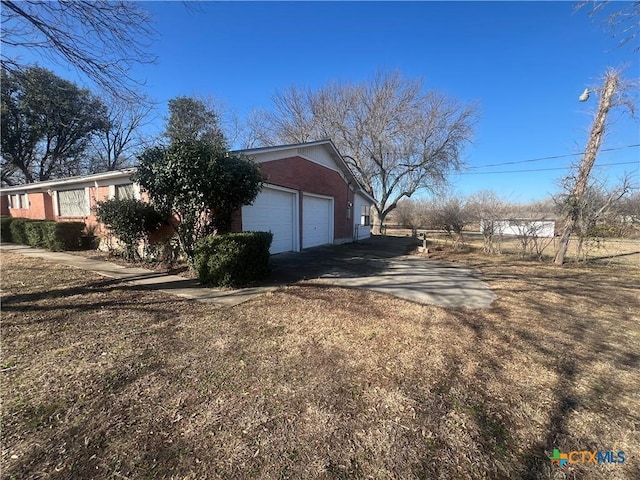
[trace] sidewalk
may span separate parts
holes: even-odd
[[[91,259],[80,256],[62,252],[54,252],[22,245],[10,244],[0,244],[0,251],[5,252],[17,253],[28,257],[39,258],[55,263],[94,272],[102,276],[120,280],[172,295],[226,307],[235,306],[265,293],[276,289],[276,287],[256,287],[233,290],[227,290],[203,287],[197,280],[161,273],[138,267],[127,267],[104,261]]]

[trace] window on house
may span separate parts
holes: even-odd
[[[366,226],[370,225],[370,206],[368,205],[362,205],[361,210],[361,215],[360,224],[364,226]]]
[[[28,196],[25,192],[25,194],[16,194],[8,196],[9,206],[10,209],[28,209],[29,207]]]
[[[133,183],[129,183],[131,184],[117,185],[115,187],[115,198],[121,200],[125,200],[134,199],[135,197],[134,187]]]
[[[84,217],[89,215],[89,206],[86,194],[85,189],[77,189],[75,190],[57,191],[58,203],[58,207],[59,216],[66,217]]]

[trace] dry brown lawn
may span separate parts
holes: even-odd
[[[447,257],[476,265],[499,297],[489,310],[450,309],[420,305],[375,293],[300,283],[233,308],[219,308],[148,291],[88,273],[16,255],[2,253],[2,431],[2,478],[45,478],[217,478],[312,479],[316,478],[533,479],[640,479],[640,270],[633,266],[571,266],[559,269],[547,264],[471,254]],[[548,458],[554,450],[624,450],[625,464],[552,466]]]
[[[605,265],[633,265],[640,266],[640,239],[620,238],[609,238],[587,239],[583,242],[581,253],[577,252],[578,244],[577,239],[572,237],[570,241],[566,259],[566,263],[585,263]],[[533,244],[533,239],[529,240],[526,254],[523,255],[523,247],[521,241],[515,236],[504,236],[499,243],[502,254],[519,256],[531,259],[537,259],[539,251],[541,259],[548,261],[552,260],[557,247],[558,238],[545,238],[535,239],[538,243],[537,248]],[[481,250],[483,246],[483,236],[475,231],[465,231],[460,249],[465,250]],[[427,231],[428,241],[429,246],[453,246],[453,240],[441,231]],[[389,229],[390,236],[411,236],[411,230],[398,228]]]

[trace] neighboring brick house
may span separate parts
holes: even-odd
[[[366,238],[370,235],[370,208],[374,200],[363,190],[331,141],[324,140],[316,142],[243,150],[236,152],[247,155],[260,165],[265,178],[265,186],[252,205],[243,207],[234,214],[232,229],[236,231],[270,231],[275,234],[270,253],[295,251],[323,244],[340,243]],[[97,201],[117,197],[145,198],[130,178],[135,168],[118,171],[61,179],[3,188],[1,198],[0,213],[11,216],[38,219],[52,219],[60,221],[80,220],[90,225],[97,224],[93,209]]]

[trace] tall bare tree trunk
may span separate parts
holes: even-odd
[[[578,176],[571,194],[564,226],[554,261],[555,265],[562,265],[566,255],[571,234],[574,230],[579,219],[583,205],[583,197],[588,185],[589,175],[596,159],[605,130],[607,116],[612,104],[612,100],[617,88],[619,80],[618,71],[610,70],[606,73],[604,85],[602,89],[598,109],[592,127],[584,156],[579,168]]]
[[[370,215],[371,213],[371,229],[372,227],[371,233],[374,235],[386,235],[386,230],[384,225],[384,221],[387,215],[385,212],[384,216],[378,209],[375,205],[371,210]]]

